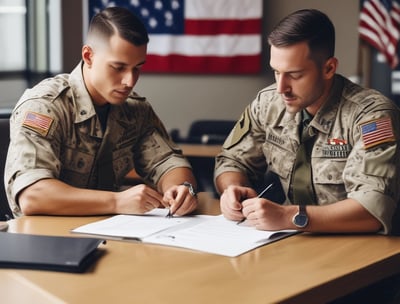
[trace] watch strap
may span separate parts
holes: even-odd
[[[299,208],[297,213],[293,216],[292,221],[292,222],[296,227],[301,228],[305,228],[308,224],[308,216],[306,210],[306,206],[305,204],[301,204],[297,206],[299,207]]]
[[[304,204],[300,204],[299,207],[299,211],[298,211],[300,215],[304,215],[307,216],[306,207],[306,205]]]
[[[181,184],[187,187],[188,187],[189,193],[194,197],[198,196],[197,195],[197,194],[192,184],[186,181],[183,183]]]

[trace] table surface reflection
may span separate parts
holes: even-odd
[[[319,235],[302,233],[261,247],[235,258],[231,258],[178,248],[128,241],[110,240],[100,247],[105,253],[87,273],[79,274],[30,270],[0,269],[0,292],[3,303],[190,303],[298,303],[327,302],[398,272],[400,264],[400,238],[375,235]],[[104,217],[79,217],[27,216],[9,221],[9,233],[20,233],[78,236],[70,233],[70,230],[84,224],[106,218]],[[220,213],[219,202],[206,193],[199,193],[200,204],[199,213],[215,215]]]

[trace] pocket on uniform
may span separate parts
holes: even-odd
[[[339,159],[319,158],[313,162],[313,173],[314,171],[313,177],[314,183],[319,184],[334,184],[336,185],[344,183],[343,178],[343,172],[346,165],[347,159]]]
[[[117,178],[119,179],[125,177],[126,174],[134,167],[133,158],[133,153],[131,149],[131,147],[124,147],[126,148],[119,149],[113,152],[113,162],[114,170]]]
[[[94,159],[94,155],[72,149],[67,148],[66,150],[64,159],[63,164],[63,169],[70,171],[72,171],[83,174],[88,173],[90,173]]]
[[[87,186],[88,181],[91,171],[94,160],[94,155],[72,149],[67,148],[63,157],[63,165],[60,176],[60,179],[69,184],[79,187],[83,187]]]
[[[373,149],[366,151],[365,155],[363,159],[362,170],[365,174],[382,177],[390,177],[395,175],[396,167],[395,163],[396,148],[396,144],[389,147]]]
[[[270,142],[265,142],[262,147],[267,163],[268,169],[273,172],[280,176],[282,178],[287,180],[290,176],[292,171],[296,156],[293,152],[283,148],[283,147]]]

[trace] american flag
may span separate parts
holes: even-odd
[[[25,114],[24,122],[23,120],[23,126],[35,131],[44,136],[46,136],[48,132],[53,121],[53,118],[52,118],[48,116],[33,112],[29,111]]]
[[[376,48],[379,52],[383,54],[390,67],[394,69],[398,64],[398,60],[397,49],[400,36],[400,6],[398,2],[394,0],[365,0],[361,9],[359,25],[359,32],[360,38],[364,40],[371,45]]]
[[[136,13],[146,25],[150,38],[146,63],[142,71],[153,72],[180,73],[259,73],[261,68],[261,48],[262,0],[157,0],[153,1],[145,0],[132,0],[128,1],[118,0],[89,0],[89,7],[90,17],[107,6],[118,6],[125,7]]]
[[[361,130],[362,138],[364,143],[364,147],[367,149],[375,146],[382,143],[395,141],[391,120],[389,117],[383,118],[368,122],[362,125],[361,126]]]

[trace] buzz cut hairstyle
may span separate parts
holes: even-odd
[[[90,23],[87,38],[87,44],[95,43],[99,40],[106,42],[115,34],[118,34],[120,37],[136,46],[146,45],[149,41],[148,33],[143,23],[136,15],[126,8],[118,7],[109,7],[96,14],[92,19]]]

